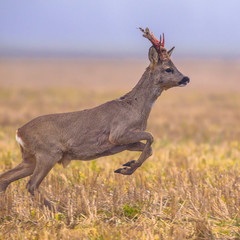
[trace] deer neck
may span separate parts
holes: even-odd
[[[124,99],[130,104],[137,110],[140,112],[142,117],[147,119],[151,111],[152,107],[154,103],[161,94],[162,90],[160,90],[158,86],[153,86],[152,82],[152,75],[150,69],[147,69],[139,81],[136,85],[131,91],[120,99]]]

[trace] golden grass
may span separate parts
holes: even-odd
[[[89,162],[74,161],[64,170],[59,164],[53,169],[41,185],[41,190],[48,195],[53,202],[65,208],[65,213],[52,214],[49,210],[41,208],[36,201],[32,200],[25,187],[28,179],[23,179],[11,184],[4,195],[0,199],[0,239],[126,239],[240,239],[240,169],[239,165],[240,155],[240,95],[238,91],[240,83],[234,88],[225,90],[216,88],[194,88],[194,77],[192,87],[170,90],[162,95],[154,106],[153,111],[150,117],[148,130],[153,133],[155,140],[153,147],[153,156],[149,159],[131,176],[116,175],[112,172],[123,164],[138,157],[138,153],[127,152]],[[5,86],[0,89],[0,174],[20,163],[20,152],[15,139],[15,129],[27,121],[41,114],[56,112],[72,111],[94,106],[122,95],[126,90],[101,89],[88,90],[83,88],[45,86],[40,88],[17,86]]]

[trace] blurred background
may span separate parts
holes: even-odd
[[[173,58],[186,73],[193,76],[193,83],[200,82],[201,87],[207,80],[207,86],[213,85],[206,73],[224,80],[220,84],[226,85],[226,80],[221,77],[225,73],[227,77],[228,85],[235,85],[239,75],[240,39],[240,33],[239,28],[240,16],[239,12],[240,4],[237,0],[226,1],[220,0],[209,1],[205,0],[194,1],[188,0],[179,1],[175,0],[165,1],[158,0],[140,1],[112,1],[108,0],[98,1],[54,0],[49,1],[9,0],[0,2],[0,85],[22,84],[23,79],[26,86],[33,86],[54,84],[79,86],[94,85],[100,88],[104,85],[129,88],[138,80],[148,63],[147,54],[151,43],[142,37],[138,27],[149,27],[157,37],[164,32],[166,37],[166,46],[169,50],[172,46],[176,47]]]
[[[235,58],[240,56],[239,44],[240,38],[239,24],[240,20],[239,10],[240,4],[238,0],[225,1],[221,0],[198,0],[194,1],[188,0],[179,1],[175,0],[166,1],[158,0],[140,1],[132,0],[113,1],[107,0],[97,1],[55,0],[50,1],[10,0],[0,2],[0,56],[60,56],[129,57],[145,57],[149,42],[140,37],[139,26],[144,28],[148,26],[157,36],[164,31],[166,38],[167,47],[176,46],[175,57],[208,57]]]
[[[193,133],[198,129],[204,132],[203,125],[197,125],[200,119],[206,122],[205,130],[209,132],[209,126],[218,124],[219,128],[212,127],[221,134],[221,129],[226,129],[226,124],[233,124],[239,115],[240,67],[240,33],[239,29],[240,17],[239,10],[240,4],[238,0],[225,1],[221,0],[200,0],[164,1],[160,0],[138,1],[112,1],[108,0],[96,1],[58,0],[44,1],[16,0],[0,1],[0,122],[4,125],[11,123],[19,125],[38,115],[54,112],[72,111],[94,106],[120,96],[130,90],[138,81],[148,65],[148,50],[151,45],[149,41],[143,37],[138,27],[149,27],[157,37],[164,32],[166,39],[166,48],[176,47],[172,56],[172,60],[182,73],[190,77],[191,82],[186,88],[174,88],[163,94],[155,107],[153,111],[159,118],[152,117],[150,121],[150,129],[165,126],[163,131],[168,135],[172,127],[174,134],[184,123],[187,127],[191,122],[195,127]],[[179,122],[168,122],[174,118],[179,118]],[[173,108],[176,116],[171,115]],[[183,134],[179,129],[179,138]],[[231,137],[235,134],[225,133]]]

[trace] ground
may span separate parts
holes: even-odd
[[[41,190],[55,203],[65,208],[65,212],[56,214],[39,206],[38,202],[33,200],[25,187],[28,179],[23,179],[11,184],[4,195],[0,195],[0,239],[135,239],[240,239],[240,123],[240,65],[238,60],[206,60],[187,59],[174,61],[180,70],[191,78],[191,82],[186,88],[175,88],[163,93],[154,106],[149,121],[148,130],[154,135],[153,154],[132,176],[125,176],[113,173],[123,164],[138,157],[139,153],[126,152],[89,162],[73,161],[65,170],[58,164],[41,184]],[[149,63],[145,60],[111,59],[0,59],[0,174],[20,163],[20,151],[15,139],[15,130],[32,118],[43,114],[79,110],[90,107],[121,96],[133,87]]]

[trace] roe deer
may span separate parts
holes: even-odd
[[[125,150],[142,152],[139,159],[125,163],[122,168],[117,169],[115,173],[126,175],[132,174],[152,153],[151,145],[153,141],[153,137],[150,133],[145,131],[147,124],[147,120],[154,102],[161,95],[162,91],[177,86],[183,87],[190,81],[189,78],[180,73],[170,59],[174,47],[168,52],[164,46],[164,34],[163,40],[158,41],[151,32],[147,29],[138,28],[143,32],[143,36],[151,41],[152,45],[149,50],[149,55],[150,64],[135,87],[125,95],[117,99],[105,103],[94,108],[81,111],[46,115],[38,117],[29,122],[17,130],[16,139],[19,143],[22,155],[22,161],[19,165],[0,176],[0,192],[4,192],[9,184],[16,180],[32,175],[27,185],[28,191],[33,195],[43,180],[56,163],[61,163],[65,168],[73,159],[84,160],[90,160],[105,156],[116,154]],[[43,197],[44,204],[51,208],[51,204]],[[147,143],[143,143],[144,139]]]

